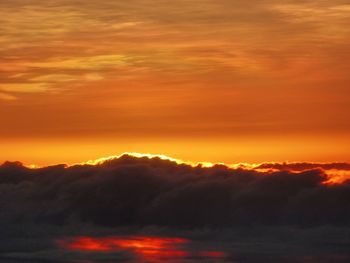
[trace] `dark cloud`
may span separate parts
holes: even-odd
[[[332,169],[336,170],[340,170],[349,171],[350,169],[350,164],[348,163],[307,163],[303,162],[301,163],[264,163],[258,166],[257,168],[264,169],[274,169],[283,170],[300,171],[314,169],[318,169],[318,168],[326,170],[332,170]]]
[[[308,256],[310,261],[295,261],[290,262],[322,262],[310,258],[326,253],[322,258],[329,257],[333,260],[323,262],[344,262],[350,258],[347,252],[350,242],[347,234],[350,230],[350,210],[348,204],[350,197],[350,182],[334,185],[324,184],[328,179],[322,170],[315,169],[298,172],[283,171],[275,172],[260,172],[252,170],[233,169],[220,165],[209,168],[180,165],[173,162],[156,158],[137,158],[125,155],[117,159],[113,159],[97,165],[79,165],[68,167],[64,165],[53,166],[37,169],[30,169],[19,163],[4,163],[0,168],[0,226],[2,230],[0,241],[0,255],[7,259],[40,259],[53,261],[58,258],[69,260],[81,260],[87,255],[80,251],[66,251],[58,248],[54,241],[76,236],[103,236],[135,234],[141,231],[143,235],[157,235],[180,236],[194,241],[186,249],[193,252],[188,256],[195,262],[210,252],[193,253],[200,247],[215,248],[226,253],[222,262],[259,262],[258,259],[267,258],[266,262],[288,262],[283,251],[299,250],[296,257]],[[135,256],[129,251],[115,251],[111,254],[94,253],[97,262],[132,261]],[[257,255],[246,258],[250,251],[255,251]],[[312,165],[300,164],[307,168],[317,168]],[[276,261],[269,259],[271,252]],[[337,164],[344,168],[347,164]]]

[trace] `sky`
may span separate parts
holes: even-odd
[[[0,161],[18,160],[28,164],[47,165],[57,163],[74,163],[127,152],[137,152],[167,155],[185,160],[233,163],[246,162],[250,163],[296,161],[322,162],[349,161],[350,135],[350,77],[349,73],[350,63],[350,3],[344,0],[303,1],[293,0],[280,1],[186,0],[169,1],[155,0],[104,1],[80,0],[1,0],[0,8]]]

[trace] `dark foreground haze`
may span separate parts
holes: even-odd
[[[19,163],[4,163],[0,168],[0,263],[34,262],[100,263],[125,262],[225,262],[248,263],[282,262],[311,263],[341,263],[350,262],[350,182],[346,180],[336,184],[330,182],[327,170],[349,170],[349,164],[330,164],[326,165],[306,164],[265,164],[262,170],[231,169],[220,164],[209,168],[191,166],[157,158],[138,158],[125,155],[119,158],[108,160],[97,165],[53,166],[35,169],[25,167]]]

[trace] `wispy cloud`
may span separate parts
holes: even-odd
[[[15,96],[8,94],[0,92],[0,100],[4,100],[9,101],[16,100],[17,98]]]

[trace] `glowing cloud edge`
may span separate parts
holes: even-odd
[[[94,160],[90,160],[86,162],[78,163],[78,165],[97,165],[102,164],[107,161],[113,160],[114,159],[118,159],[124,156],[129,156],[137,158],[146,158],[150,159],[157,158],[168,161],[174,162],[179,165],[188,165],[194,167],[200,166],[206,168],[210,168],[217,165],[221,165],[234,169],[240,168],[249,169],[253,169],[259,166],[261,164],[236,163],[238,164],[227,164],[220,162],[215,163],[203,161],[204,162],[196,162],[186,161],[176,158],[175,158],[160,154],[141,153],[135,152],[123,152],[122,154],[118,155],[114,155],[106,157],[99,158]]]

